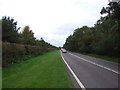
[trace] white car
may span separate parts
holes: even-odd
[[[67,51],[66,50],[62,48],[62,50],[61,48],[62,53],[67,53]]]

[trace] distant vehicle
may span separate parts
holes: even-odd
[[[61,48],[62,53],[67,53],[67,51],[66,50],[62,48],[62,50]]]

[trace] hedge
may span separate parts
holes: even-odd
[[[4,67],[9,65],[10,64],[16,63],[18,59],[23,58],[26,56],[33,55],[31,56],[35,55],[34,56],[40,55],[45,52],[52,50],[52,48],[50,48],[39,46],[25,45],[21,44],[17,44],[13,43],[3,42],[2,45],[2,66]]]

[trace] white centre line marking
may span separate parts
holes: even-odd
[[[112,69],[101,65],[94,62],[88,61],[90,60],[85,59],[73,54],[69,53],[71,55],[83,60],[87,62],[95,65],[105,69],[115,73],[118,74],[120,74],[118,71]]]
[[[64,62],[65,63],[72,74],[73,76],[76,80],[78,84],[82,89],[82,90],[86,90],[86,89],[79,79],[76,75],[68,64],[65,60],[64,57],[63,57],[61,52],[60,51],[61,55],[61,56]]]

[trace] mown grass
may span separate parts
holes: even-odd
[[[12,66],[3,69],[2,83],[3,87],[4,88],[72,88],[73,86],[70,80],[69,79],[68,74],[65,68],[63,61],[61,59],[59,51],[57,50],[58,51],[53,51],[49,52],[37,57],[33,58],[32,58],[29,60],[20,62],[20,63],[12,65]]]
[[[100,55],[94,54],[80,53],[82,54],[93,57],[102,59],[113,62],[120,63],[120,58],[112,57]]]

